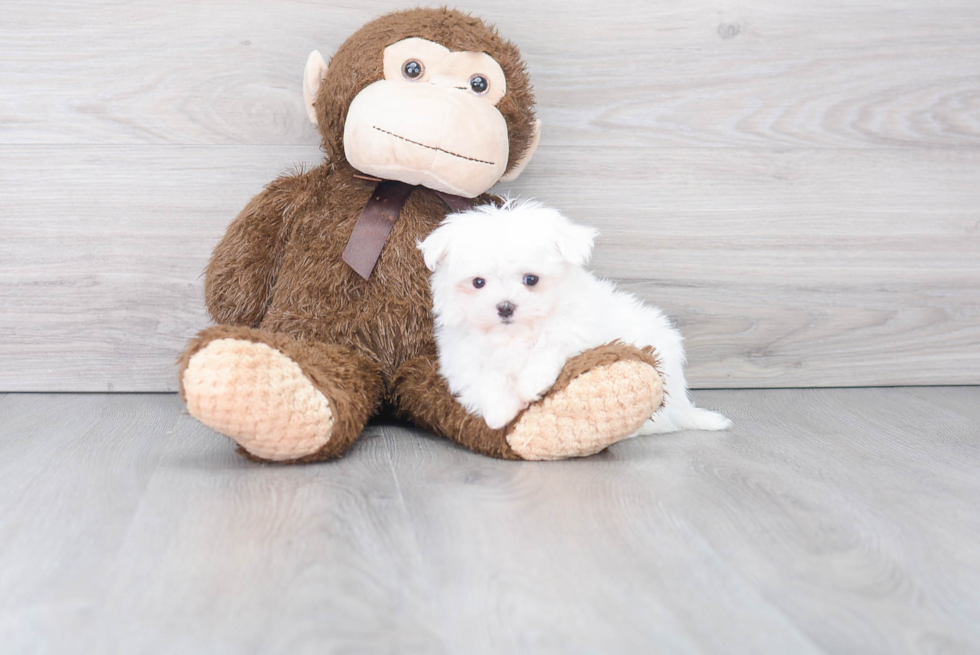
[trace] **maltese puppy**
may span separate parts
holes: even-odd
[[[681,335],[658,309],[642,304],[637,298],[592,275],[584,267],[590,258],[597,230],[574,224],[557,211],[533,202],[507,200],[502,207],[487,205],[450,216],[418,246],[430,271],[440,372],[466,410],[483,418],[491,429],[503,428],[531,403],[541,398],[555,382],[568,359],[594,347],[618,340],[640,347],[653,346],[659,358],[666,402],[637,433],[656,433],[687,429],[721,430],[730,426],[730,421],[720,414],[695,407],[688,396],[683,370],[685,358]]]

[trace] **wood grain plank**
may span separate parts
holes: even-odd
[[[106,583],[105,573],[124,542],[144,492],[168,444],[180,413],[180,401],[173,397],[82,395],[6,395],[0,396],[0,574],[0,639],[8,653],[65,652],[75,635],[82,634],[97,614]]]
[[[523,48],[536,87],[546,145],[873,148],[916,147],[977,147],[980,143],[980,15],[973,0],[903,1],[860,0],[804,5],[759,0],[678,2],[673,0],[578,1],[571,12],[564,1],[491,0],[457,5],[487,18]],[[292,0],[284,2],[135,3],[104,0],[81,2],[5,3],[0,12],[0,143],[312,144],[317,140],[301,105],[301,73],[307,54],[315,48],[328,54],[372,16],[405,6],[392,0],[321,4]]]
[[[239,457],[230,442],[187,417],[175,395],[0,394],[0,582],[0,634],[7,652],[153,652],[644,653],[969,653],[980,647],[980,556],[973,544],[979,531],[980,387],[952,389],[725,390],[697,392],[697,403],[730,415],[736,424],[730,433],[685,432],[626,441],[593,458],[544,464],[494,461],[400,425],[372,425],[345,459],[308,466],[262,466]]]
[[[698,397],[704,405],[734,413],[739,454],[726,461],[718,457],[697,472],[718,477],[721,487],[701,500],[718,511],[693,520],[726,562],[743,571],[758,565],[752,578],[768,597],[793,579],[794,594],[782,596],[781,607],[790,618],[812,617],[807,634],[827,652],[972,652],[978,645],[974,627],[956,637],[941,625],[953,614],[974,623],[980,614],[980,600],[969,590],[976,565],[962,559],[960,546],[945,540],[950,530],[977,533],[980,529],[975,474],[979,447],[977,425],[980,390],[971,387],[964,392],[974,403],[964,416],[917,397],[921,390],[871,389],[734,392],[702,392]],[[729,508],[748,504],[781,508],[785,521],[770,522],[767,518],[750,528],[751,519],[736,519]],[[730,528],[750,530],[758,551],[728,539]],[[909,515],[928,517],[927,524],[911,527],[904,519]],[[880,621],[895,622],[892,629],[880,631]]]
[[[211,252],[229,222],[264,185],[305,160],[319,160],[317,148],[160,148],[62,147],[6,151],[0,177],[0,297],[0,340],[10,339],[0,355],[5,363],[1,389],[82,391],[105,390],[158,391],[175,389],[175,360],[188,338],[207,325],[201,277]]]
[[[629,158],[600,149],[543,148],[533,170],[508,190],[555,204],[575,219],[601,228],[594,268],[672,314],[688,337],[691,383],[697,387],[782,386],[846,386],[876,384],[977,383],[980,379],[980,225],[976,208],[980,206],[980,155],[971,151],[897,150],[708,152],[699,149],[639,150]],[[0,390],[174,390],[174,360],[187,338],[207,324],[201,298],[201,270],[228,222],[260,187],[296,162],[311,164],[320,158],[316,148],[5,146],[0,180],[0,304],[7,310],[0,314]],[[595,185],[580,185],[581,175],[591,167],[598,172]]]

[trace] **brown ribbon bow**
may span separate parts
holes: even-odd
[[[343,260],[359,275],[365,280],[369,279],[384,247],[386,240],[399,216],[402,208],[409,196],[416,187],[402,182],[391,180],[380,180],[355,225],[343,255]],[[472,208],[473,200],[438,191],[434,191],[453,212],[460,212]]]

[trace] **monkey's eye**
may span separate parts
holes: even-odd
[[[473,92],[479,95],[484,95],[489,89],[489,81],[481,75],[477,74],[469,77],[469,86]]]
[[[539,277],[535,275],[531,274],[526,274],[523,279],[523,283],[527,286],[532,286],[536,285],[539,281]]]
[[[484,287],[486,282],[484,278],[477,277],[472,280],[472,283],[475,288],[480,289]]]
[[[424,68],[420,61],[412,59],[407,61],[403,65],[402,70],[404,77],[410,80],[417,80],[423,76]]]

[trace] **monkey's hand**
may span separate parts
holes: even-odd
[[[529,360],[517,379],[517,393],[526,404],[540,400],[554,384],[558,378],[565,364],[565,360],[556,354],[550,354],[541,355]]]

